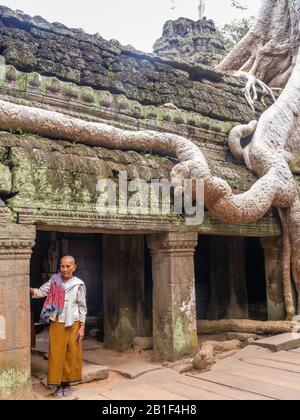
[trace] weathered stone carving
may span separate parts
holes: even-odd
[[[225,48],[223,40],[221,36],[218,32],[212,20],[202,19],[195,22],[186,18],[181,18],[175,21],[167,21],[163,29],[163,35],[154,45],[153,49],[155,53],[162,57],[175,58],[193,63],[201,63],[207,65],[215,65],[219,63],[225,55]]]

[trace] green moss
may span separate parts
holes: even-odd
[[[178,316],[176,320],[174,332],[174,336],[175,352],[179,354],[181,354],[183,348],[185,348],[186,344],[186,335],[183,329],[182,320],[179,316]]]
[[[230,188],[236,189],[240,187],[240,181],[234,179],[230,179],[226,181],[228,182],[228,184],[232,187]]]
[[[35,193],[37,197],[42,198],[52,193],[52,189],[50,184],[48,180],[47,168],[35,168],[32,174],[32,177],[35,188]]]
[[[300,161],[300,152],[298,153],[297,153],[293,159],[289,162],[289,166],[292,173],[297,173],[295,172],[299,171]],[[295,179],[297,178],[295,175]],[[298,182],[299,184],[299,179]]]
[[[95,96],[96,100],[99,104],[101,106],[108,108],[112,107],[114,100],[113,101],[113,96],[108,92],[96,92]]]
[[[36,72],[32,72],[34,73],[28,73],[27,78],[29,86],[30,85],[38,87],[40,86],[41,76]]]
[[[76,99],[79,97],[80,91],[79,87],[74,83],[65,83],[63,88],[63,92],[65,96],[69,97],[71,99]]]
[[[165,157],[161,155],[155,154],[153,154],[148,151],[143,151],[138,153],[148,159],[152,159],[151,158],[158,160],[161,164],[165,163],[169,161],[168,158]]]
[[[18,72],[15,84],[15,89],[25,94],[26,94],[27,90],[28,80],[27,74],[26,73],[22,73]]]
[[[42,77],[40,85],[40,89],[41,93],[45,95],[46,94],[48,89],[51,85],[51,80],[50,78]]]
[[[94,103],[95,99],[94,94],[94,90],[90,87],[81,87],[80,91],[80,95],[81,99],[85,101],[85,102]]]
[[[1,61],[0,62],[0,87],[1,87],[5,84],[6,80],[6,68],[5,64]]]
[[[198,343],[197,338],[197,334],[193,331],[192,333],[190,330],[190,326],[188,325],[189,321],[188,320],[184,320],[179,316],[177,316],[174,331],[174,352],[176,358],[181,357],[187,355],[191,355],[191,353],[197,349]]]
[[[81,178],[80,172],[75,168],[71,168],[69,171],[72,177],[76,180],[80,180]]]
[[[140,117],[142,120],[146,120],[148,118],[149,112],[145,107],[141,107],[140,110]]]
[[[157,120],[159,121],[163,121],[165,120],[165,116],[166,112],[164,110],[160,109],[157,112]]]
[[[185,115],[183,112],[177,112],[173,113],[173,120],[176,124],[180,125],[181,124],[186,124],[186,120]]]
[[[172,216],[170,220],[171,223],[175,226],[180,226],[184,221],[184,220],[183,216],[174,214],[172,214]]]
[[[11,191],[12,185],[12,176],[8,166],[4,165],[0,163],[0,190],[3,192],[9,193]]]
[[[3,399],[12,399],[15,393],[22,389],[29,381],[30,377],[30,370],[24,370],[11,368],[9,369],[3,369],[0,373],[0,397]]]
[[[11,129],[11,127],[8,131],[12,134],[20,136],[27,135],[29,134],[27,133],[21,129],[17,128],[18,129]]]
[[[299,175],[295,175],[294,178],[297,183],[300,184],[300,176]]]
[[[134,329],[133,323],[134,315],[129,308],[120,308],[120,314],[118,323],[114,329],[112,329],[110,335],[106,339],[107,343],[117,351],[125,351],[132,347],[132,343],[133,339],[136,334],[135,327]]]

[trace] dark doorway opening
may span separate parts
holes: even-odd
[[[265,267],[263,250],[259,238],[245,238],[245,256],[246,270],[247,288],[249,307],[249,318],[255,320],[267,320],[267,294],[266,290]]]
[[[221,319],[244,319],[267,320],[267,306],[265,272],[263,251],[258,238],[251,238],[220,236],[208,236],[200,235],[195,255],[196,306],[198,319],[216,320]]]
[[[51,276],[59,271],[60,258],[65,255],[72,255],[76,259],[77,269],[75,275],[84,281],[87,289],[87,303],[88,307],[87,328],[87,332],[91,329],[98,329],[97,339],[103,340],[103,287],[102,264],[102,240],[101,235],[51,232],[38,231],[37,236],[36,243],[31,260],[30,275],[31,287],[38,288],[43,284],[49,280]],[[43,304],[43,300],[32,300],[32,309],[34,321],[38,323],[40,314]]]
[[[147,331],[149,332],[149,336],[152,336],[153,332],[153,288],[152,265],[152,261],[151,254],[146,241],[146,236],[144,241],[145,247],[144,257],[145,265],[144,271],[145,275],[145,315],[146,319]]]
[[[209,237],[202,235],[198,237],[198,244],[196,248],[195,255],[195,271],[196,301],[196,305],[197,319],[207,319],[211,294],[210,275],[210,262],[209,241]]]
[[[34,288],[39,288],[50,279],[52,275],[58,272],[61,256],[70,255],[75,258],[77,266],[76,276],[84,281],[87,289],[87,299],[88,313],[86,327],[86,335],[103,342],[105,346],[122,351],[131,347],[134,336],[150,336],[152,332],[152,270],[150,253],[147,247],[144,235],[120,235],[67,233],[39,231],[37,234],[36,243],[31,260],[30,286]],[[40,328],[39,319],[44,300],[32,300],[32,323],[36,324],[32,330],[38,332]],[[32,340],[34,348],[34,338]]]

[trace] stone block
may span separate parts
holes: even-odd
[[[112,369],[114,371],[130,379],[134,379],[144,374],[154,371],[162,369],[162,365],[161,364],[157,364],[145,362],[132,362],[125,364],[121,365],[116,368]]]
[[[9,193],[11,192],[12,184],[12,176],[9,167],[0,163],[0,193]]]
[[[283,334],[267,338],[257,341],[254,344],[261,347],[266,348],[274,352],[287,351],[293,350],[299,348],[300,346],[300,333],[295,336],[291,333],[286,333],[284,334]]]
[[[133,340],[133,345],[135,349],[142,350],[152,350],[153,348],[153,338],[151,337],[135,337]]]
[[[93,381],[104,380],[108,378],[109,374],[109,369],[105,366],[91,364],[84,362],[83,365],[83,376],[82,383],[88,383]]]

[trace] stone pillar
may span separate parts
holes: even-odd
[[[150,332],[146,327],[145,304],[144,250],[144,235],[103,235],[103,272],[104,316],[104,342],[107,347],[112,348],[118,351],[124,351],[131,348],[134,336],[149,336]]]
[[[0,330],[2,330],[0,337],[0,399],[32,399],[30,375],[31,362],[30,358],[31,336],[29,280],[30,270],[30,260],[35,238],[35,229],[33,226],[7,225],[4,227],[0,228]]]
[[[194,257],[195,248],[197,244],[198,233],[167,233],[160,235],[153,235],[148,237],[148,245],[150,249],[152,257],[153,277],[153,335],[155,359],[159,361],[174,361],[186,355],[192,355],[198,350],[198,344],[196,320],[195,290]]]
[[[281,238],[262,238],[261,243],[264,250],[265,260],[266,290],[267,288],[267,300],[268,320],[284,320],[286,316],[284,298],[282,279],[282,268],[281,263],[282,259],[281,254]]]

